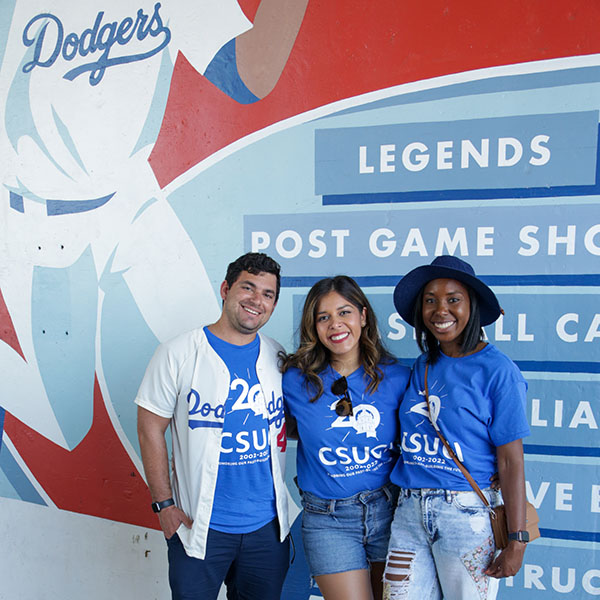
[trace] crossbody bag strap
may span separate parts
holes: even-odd
[[[464,465],[458,458],[446,439],[441,432],[438,425],[433,420],[431,417],[431,411],[428,388],[428,373],[429,365],[427,362],[425,369],[425,394],[427,405],[430,422],[448,453],[462,473],[468,481],[473,489],[478,495],[487,507],[490,507],[490,503]]]

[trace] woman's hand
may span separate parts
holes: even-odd
[[[500,486],[500,481],[499,474],[500,473],[496,472],[490,477],[490,486],[493,490],[498,491],[501,489]]]
[[[286,431],[286,435],[287,439],[297,440],[299,439],[298,435],[297,424],[296,419],[286,412],[285,415]]]
[[[510,541],[508,545],[491,563],[484,573],[489,576],[496,578],[502,578],[516,575],[521,567],[526,546],[525,542],[514,541]]]

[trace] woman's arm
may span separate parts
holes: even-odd
[[[286,429],[286,437],[289,439],[296,440],[300,439],[298,437],[297,423],[295,418],[291,416],[288,412],[285,413]]]
[[[264,98],[275,86],[285,66],[297,36],[309,0],[261,0],[254,19],[253,27],[238,37],[236,41],[236,60],[240,77],[252,93],[259,98]]]
[[[509,534],[510,533],[525,529],[526,523],[525,503],[526,501],[523,452],[522,440],[520,439],[496,448],[499,476],[505,507]],[[516,574],[521,567],[526,544],[518,541],[509,541],[508,545],[491,564],[486,571],[487,575],[497,578],[512,576]]]

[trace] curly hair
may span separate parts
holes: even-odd
[[[367,391],[372,394],[376,390],[384,375],[379,365],[392,363],[397,360],[385,349],[379,334],[376,316],[365,294],[354,280],[347,276],[340,275],[323,279],[313,285],[306,298],[303,309],[300,328],[300,345],[294,354],[282,355],[281,371],[285,372],[291,367],[297,367],[305,376],[308,392],[314,394],[309,401],[315,402],[323,393],[323,385],[319,374],[330,365],[330,354],[318,337],[316,327],[316,315],[321,299],[330,292],[337,292],[360,311],[366,309],[366,324],[362,329],[359,341],[360,361],[369,380]]]
[[[256,253],[250,252],[241,256],[228,265],[225,279],[230,287],[236,282],[243,270],[253,275],[257,275],[263,272],[275,275],[276,279],[276,290],[275,301],[278,301],[280,290],[280,266],[277,262],[267,255],[263,253]]]

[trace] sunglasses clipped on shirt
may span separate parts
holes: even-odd
[[[337,396],[342,396],[336,404],[335,409],[336,414],[342,417],[349,416],[353,416],[353,409],[352,402],[348,393],[348,385],[346,377],[342,376],[333,382],[331,389],[332,393]]]

